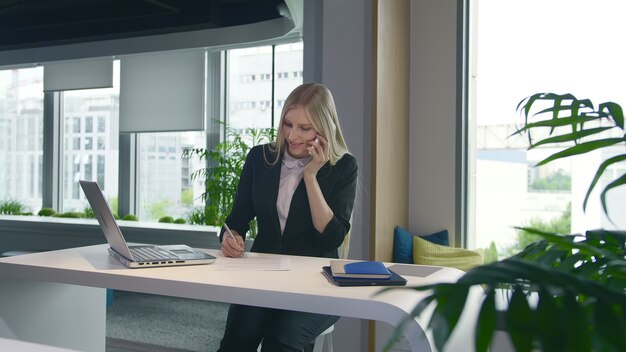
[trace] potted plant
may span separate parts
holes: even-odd
[[[205,204],[204,208],[192,211],[188,217],[189,223],[197,223],[202,222],[203,224],[221,227],[226,217],[230,212],[237,188],[239,178],[249,150],[253,146],[275,140],[276,131],[272,128],[260,129],[251,127],[241,131],[225,126],[225,140],[209,150],[202,148],[188,149],[184,151],[183,157],[191,157],[195,156],[207,161],[207,167],[194,171],[191,176],[192,179],[201,179],[205,181],[205,191],[201,196]],[[256,224],[254,220],[250,225],[250,235],[253,239],[256,234]]]
[[[516,351],[626,351],[626,231],[597,229],[581,234],[565,234],[551,233],[530,228],[517,228],[542,237],[540,241],[528,245],[522,252],[509,258],[476,267],[465,274],[455,283],[444,283],[410,288],[431,293],[413,309],[412,317],[419,316],[428,306],[435,305],[427,327],[432,329],[435,346],[442,350],[459,321],[471,288],[477,286],[484,288],[484,294],[476,321],[475,344],[476,351],[487,351],[496,330],[506,331]],[[578,99],[571,94],[539,93],[520,101],[518,108],[524,118],[524,125],[515,133],[528,135],[529,149],[541,146],[568,143],[568,147],[551,155],[536,165],[542,165],[552,161],[615,146],[623,149],[600,164],[587,191],[583,205],[586,209],[589,198],[608,168],[626,160],[626,139],[623,110],[618,104],[611,102],[601,103],[596,107],[589,99]],[[626,185],[626,172],[609,180],[599,194],[604,213],[610,219],[606,193],[616,188]],[[386,347],[390,348],[403,331],[401,324]],[[504,305],[498,305],[498,297],[505,297]]]

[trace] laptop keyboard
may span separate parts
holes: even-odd
[[[128,249],[130,249],[131,253],[136,260],[143,261],[161,260],[172,259],[179,259],[176,256],[166,251],[155,248],[147,247],[132,247]]]

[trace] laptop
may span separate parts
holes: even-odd
[[[80,180],[79,182],[89,203],[95,214],[98,222],[110,246],[108,250],[111,256],[130,268],[138,268],[206,264],[213,263],[216,259],[215,257],[185,245],[145,245],[129,246],[126,241],[100,188],[97,182],[87,181]]]

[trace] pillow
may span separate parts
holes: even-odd
[[[476,266],[483,264],[483,259],[482,254],[478,251],[471,250],[460,248],[449,247],[433,243],[416,236],[413,239],[413,264],[451,267],[466,271]]]
[[[406,229],[396,225],[394,232],[393,257],[393,262],[398,263],[402,263],[413,264],[413,235]],[[447,230],[443,230],[434,234],[422,237],[424,239],[430,242],[447,246],[449,245],[448,232]]]
[[[447,230],[443,230],[436,233],[426,236],[421,236],[419,237],[432,243],[433,243],[445,246],[449,246],[449,237],[448,232]]]
[[[393,262],[400,263],[413,264],[413,238],[412,234],[405,229],[397,226],[394,231],[393,256]]]

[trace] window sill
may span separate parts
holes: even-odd
[[[95,219],[82,219],[28,216],[0,215],[0,254],[9,251],[44,251],[107,243]],[[186,244],[192,247],[219,249],[218,228],[210,226],[126,221],[121,220],[117,222],[127,241],[133,243],[148,243],[165,245],[172,244]]]

